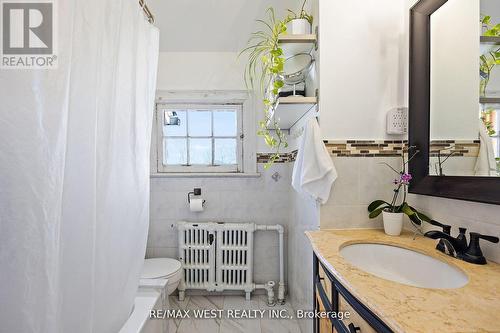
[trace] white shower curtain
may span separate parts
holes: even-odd
[[[58,69],[45,70],[0,70],[0,332],[13,333],[35,332],[60,333],[98,332],[109,333],[118,331],[131,311],[145,252],[149,215],[149,158],[158,52],[159,31],[146,20],[137,0],[65,0],[57,2]]]

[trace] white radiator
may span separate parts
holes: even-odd
[[[253,280],[253,250],[254,230],[274,230],[280,232],[280,247],[282,240],[283,229],[280,225],[274,226],[260,226],[253,223],[229,223],[211,222],[201,223],[177,222],[178,229],[179,259],[183,266],[183,278],[179,286],[179,297],[182,301],[186,289],[194,289],[211,291],[238,290],[245,291],[248,299],[250,298],[250,293],[257,288],[267,288],[263,285],[256,285]],[[280,287],[282,283],[284,295],[284,287],[282,273],[282,254],[280,260]]]
[[[213,224],[202,224],[178,222],[179,244],[179,258],[183,267],[184,287],[190,289],[206,289],[212,291],[215,285],[215,231]]]
[[[233,224],[227,223],[225,224],[218,224],[216,243],[216,265],[215,269],[216,273],[216,291],[229,290],[243,290],[250,293],[254,288],[253,283],[253,238],[255,229],[255,225],[250,223],[240,224]]]

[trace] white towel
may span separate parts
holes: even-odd
[[[474,171],[476,176],[497,176],[497,171],[495,158],[492,139],[488,134],[486,127],[483,121],[479,119],[479,129],[480,145],[479,154],[476,163]]]
[[[319,202],[323,204],[328,200],[331,188],[333,183],[337,177],[337,172],[330,156],[322,140],[319,126],[317,122],[316,118],[310,118],[307,122],[304,128],[303,136],[299,146],[297,157],[294,166],[292,178],[292,185],[298,193],[304,193],[312,197]]]

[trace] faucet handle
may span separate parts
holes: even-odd
[[[439,222],[435,220],[431,220],[429,223],[435,226],[441,227],[444,233],[448,234],[449,236],[451,233],[451,227],[450,225],[446,225]]]
[[[468,246],[467,241],[467,239],[465,234],[467,230],[467,229],[463,227],[459,227],[459,234],[456,239],[457,239],[457,243],[458,251],[464,253]]]
[[[482,251],[480,247],[479,240],[482,239],[494,243],[498,243],[500,238],[493,236],[484,235],[474,232],[469,233],[470,238],[470,242],[465,253],[464,252],[463,258],[465,261],[476,264],[486,264],[486,260],[483,255]]]
[[[471,242],[473,238],[479,239],[483,239],[490,242],[495,243],[499,243],[500,239],[499,238],[495,236],[483,235],[478,233],[472,232],[470,234],[471,240]]]

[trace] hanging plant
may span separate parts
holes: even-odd
[[[500,48],[496,50],[488,52],[480,56],[480,74],[481,78],[480,85],[480,95],[485,98],[488,85],[493,71],[496,66],[500,64]]]
[[[486,110],[482,110],[480,119],[481,119],[485,126],[489,136],[495,136],[496,134],[495,128],[494,124],[492,120],[494,119],[495,115],[495,109],[489,106]]]
[[[259,82],[260,93],[264,96],[263,102],[264,106],[264,119],[259,122],[259,129],[257,134],[263,137],[266,144],[274,150],[274,151],[265,167],[267,169],[271,165],[279,158],[282,149],[288,147],[287,139],[285,134],[279,127],[277,119],[273,116],[279,103],[279,93],[284,84],[282,77],[285,58],[283,55],[283,51],[279,45],[279,37],[287,32],[286,22],[276,19],[274,8],[267,9],[267,20],[257,20],[263,29],[253,33],[249,41],[250,45],[239,54],[248,53],[248,62],[246,66],[244,78],[248,88],[254,89],[257,81]]]
[[[264,113],[264,117],[259,123],[258,135],[264,138],[266,145],[273,149],[273,153],[265,167],[267,169],[279,158],[282,150],[288,147],[286,134],[281,130],[277,119],[274,115],[279,103],[279,94],[281,89],[284,85],[283,79],[285,58],[282,49],[279,44],[279,38],[287,32],[287,23],[294,19],[305,19],[312,24],[313,17],[307,13],[304,9],[307,0],[304,0],[300,12],[298,13],[288,10],[290,14],[283,20],[277,20],[273,7],[267,8],[267,20],[257,20],[262,29],[253,33],[249,41],[249,46],[240,52],[240,56],[245,53],[248,53],[248,61],[245,69],[244,78],[248,89],[254,89],[257,81],[259,84],[259,91],[263,97]]]
[[[481,78],[480,87],[480,96],[486,96],[486,92],[491,76],[491,74],[496,65],[500,65],[500,48],[497,48],[486,53],[480,56],[480,74]],[[495,25],[491,23],[491,16],[481,16],[481,22],[486,29],[486,30],[483,34],[484,36],[495,37],[500,37],[500,24]]]
[[[483,26],[486,30],[483,34],[483,36],[489,36],[496,37],[500,36],[500,24],[496,24],[496,25],[491,23],[491,16],[483,15],[481,17],[481,22]]]

